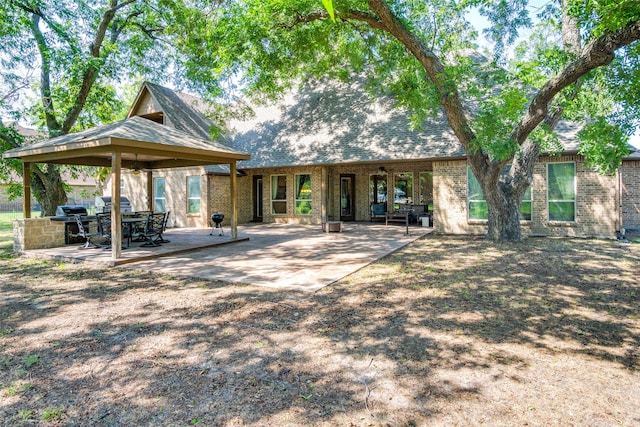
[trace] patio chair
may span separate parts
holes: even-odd
[[[132,230],[132,241],[138,242],[142,242],[146,240],[144,236],[144,232],[146,225],[146,219],[154,212],[146,210],[144,211],[137,211],[134,213],[134,217],[144,219],[144,221],[134,224]]]
[[[100,246],[96,243],[92,242],[92,238],[101,235],[98,231],[94,232],[90,232],[85,229],[84,223],[81,215],[75,214],[73,216],[77,224],[78,230],[77,236],[84,237],[85,241],[84,245],[79,247],[79,249],[100,248]]]
[[[384,203],[374,203],[372,204],[371,205],[371,222],[372,222],[376,219],[385,219],[386,211],[386,204]]]
[[[147,241],[140,246],[147,247],[156,247],[161,244],[153,239],[161,235],[163,228],[165,213],[155,213],[148,216],[145,225],[144,231],[142,235]]]
[[[111,224],[111,213],[97,213],[96,215],[98,226],[98,231],[101,237],[105,239],[102,244],[102,245],[106,246],[106,249],[110,248],[111,244],[111,233],[112,229]]]
[[[167,224],[170,212],[171,211],[167,211],[164,216],[162,227],[162,229],[159,235],[153,240],[157,243],[169,243],[170,241],[165,239],[162,235],[162,233],[166,231]]]

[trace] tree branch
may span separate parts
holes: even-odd
[[[347,20],[354,20],[364,22],[374,29],[385,30],[384,26],[376,16],[366,11],[352,10],[346,11],[344,12],[335,10],[335,15],[336,19]],[[314,22],[314,21],[328,19],[330,14],[325,10],[319,10],[311,13],[302,15],[298,14],[292,22],[285,24],[279,24],[275,26],[278,28],[291,29],[299,25]]]
[[[76,53],[81,50],[75,42],[73,38],[69,37],[66,31],[57,23],[44,14],[40,8],[35,8],[28,5],[20,1],[12,0],[12,2],[15,6],[32,15],[36,15],[46,23],[48,27],[52,29],[59,37],[66,41],[72,51]]]
[[[30,21],[31,30],[36,42],[41,58],[40,75],[41,86],[40,90],[42,102],[44,109],[45,119],[50,133],[54,134],[49,136],[55,136],[60,129],[60,126],[55,116],[55,110],[52,97],[50,84],[51,62],[50,53],[45,39],[39,27],[39,23],[40,19],[39,15],[33,14]]]
[[[635,41],[640,39],[640,20],[631,23],[616,32],[606,34],[595,39],[584,48],[577,59],[570,64],[557,75],[549,80],[537,93],[530,104],[528,109],[512,136],[517,142],[521,145],[535,128],[547,117],[550,103],[558,93],[592,70],[608,64],[613,60],[615,51]]]
[[[385,30],[403,44],[408,51],[418,60],[426,72],[428,77],[440,95],[440,103],[445,112],[449,125],[467,152],[472,163],[479,168],[487,168],[482,152],[471,145],[476,138],[465,115],[463,106],[456,87],[446,78],[444,65],[435,53],[427,47],[421,39],[407,28],[392,12],[384,0],[368,0],[369,7],[378,17]]]
[[[82,110],[97,76],[98,72],[98,66],[94,61],[90,61],[83,75],[82,82],[74,103],[68,112],[63,123],[61,130],[63,134],[67,134],[76,122]],[[105,10],[98,25],[94,39],[89,48],[89,55],[95,60],[100,59],[100,52],[108,27],[113,20],[118,10],[134,2],[136,0],[128,0],[118,5],[118,0],[110,0],[109,8]]]
[[[0,132],[0,140],[4,141],[10,148],[6,148],[9,149],[17,148],[21,147],[21,145],[17,139],[13,138],[5,133],[6,132]],[[3,128],[7,128],[2,124],[0,122],[0,129]]]
[[[444,65],[433,51],[429,49],[421,39],[407,28],[393,13],[384,0],[368,0],[368,5],[371,12],[351,10],[347,12],[336,11],[336,17],[343,20],[354,20],[364,22],[372,28],[386,32],[400,42],[420,63],[426,72],[429,79],[437,90],[440,96],[440,102],[445,112],[449,125],[477,167],[482,168],[487,167],[481,150],[474,150],[472,144],[475,136],[464,113],[464,109],[456,87],[446,78]],[[289,24],[279,26],[289,29],[299,25],[322,19],[328,19],[329,15],[324,9],[305,15],[299,15]]]

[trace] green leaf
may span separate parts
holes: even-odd
[[[327,11],[331,19],[334,24],[336,22],[335,17],[335,13],[332,0],[322,0],[323,5]]]

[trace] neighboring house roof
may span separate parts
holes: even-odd
[[[188,94],[176,92],[168,88],[149,82],[144,82],[127,116],[130,117],[137,115],[144,116],[145,111],[140,111],[140,102],[144,97],[148,93],[154,101],[155,111],[146,111],[150,113],[162,112],[164,116],[164,124],[167,124],[176,129],[202,139],[210,139],[210,129],[213,123],[206,117],[207,105],[203,100],[194,96]]]

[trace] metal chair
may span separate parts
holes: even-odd
[[[386,204],[384,203],[374,203],[372,204],[371,205],[371,222],[372,222],[376,219],[385,219],[386,213]]]
[[[147,211],[137,211],[134,213],[134,217],[144,219],[144,221],[134,224],[132,228],[132,240],[136,242],[143,242],[146,240],[144,236],[144,232],[146,225],[146,219],[154,212],[146,210]]]
[[[90,232],[85,229],[83,221],[82,216],[78,214],[73,215],[76,221],[78,229],[78,233],[75,235],[85,238],[85,242],[84,245],[79,247],[79,249],[100,248],[100,245],[91,241],[92,238],[100,235],[100,232],[96,231],[97,232]]]
[[[153,239],[161,235],[163,228],[165,213],[155,213],[148,216],[145,225],[144,231],[142,235],[147,241],[140,246],[151,247],[157,247],[161,244]]]
[[[162,229],[158,236],[153,240],[157,243],[169,243],[170,241],[165,239],[162,235],[162,233],[166,231],[167,224],[170,212],[171,211],[167,211],[164,216],[163,222],[162,225]]]
[[[96,216],[98,225],[98,229],[99,235],[106,240],[101,244],[107,247],[105,248],[107,249],[111,247],[111,234],[112,230],[111,223],[111,216],[110,212],[108,213],[97,213]]]

